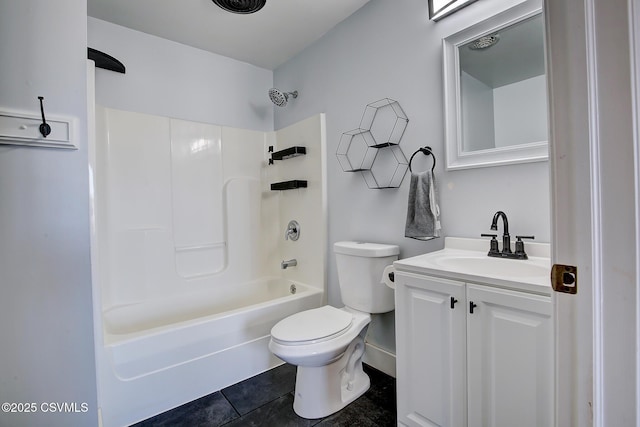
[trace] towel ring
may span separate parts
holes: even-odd
[[[431,147],[427,146],[420,148],[413,153],[409,161],[409,169],[411,173],[412,171],[411,167],[411,163],[416,154],[417,154],[421,152],[425,155],[431,155],[433,159],[433,164],[431,170],[433,172],[435,168],[436,164],[436,158],[432,151]]]

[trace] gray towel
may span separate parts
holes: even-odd
[[[407,215],[405,233],[405,237],[421,240],[429,240],[440,236],[439,207],[436,200],[435,181],[432,171],[427,171],[418,173],[411,173],[411,177],[409,193]]]

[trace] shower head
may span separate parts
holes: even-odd
[[[288,92],[284,92],[276,88],[270,88],[268,94],[269,92],[269,97],[275,106],[283,107],[288,103],[289,96],[295,99],[298,95],[298,91]]]
[[[468,47],[472,50],[481,50],[486,49],[496,44],[500,40],[499,34],[494,34],[481,37],[469,43]]]
[[[260,10],[265,4],[267,0],[212,0],[216,5],[225,10],[232,13],[241,14],[249,14],[254,13]]]

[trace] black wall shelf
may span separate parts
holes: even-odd
[[[275,152],[273,152],[271,156],[270,164],[272,164],[274,160],[283,160],[299,156],[306,154],[306,147],[300,146],[294,146]],[[271,152],[274,148],[270,145],[269,149]]]
[[[104,69],[121,73],[125,73],[125,67],[120,61],[113,57],[105,53],[89,47],[88,50],[88,59],[93,60],[96,67]]]
[[[271,184],[271,190],[275,191],[284,190],[288,190],[300,188],[307,188],[307,180],[292,180],[290,181],[286,181],[274,183]]]
[[[336,153],[339,162],[344,172],[361,172],[369,189],[399,188],[410,164],[399,145],[406,129],[409,120],[398,102],[389,98],[385,98],[367,105],[358,128],[343,133],[340,139]]]

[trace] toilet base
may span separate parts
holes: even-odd
[[[294,410],[301,418],[314,419],[325,417],[342,409],[366,392],[370,386],[370,380],[367,374],[362,369],[362,357],[364,353],[364,339],[359,335],[349,346],[343,355],[337,360],[325,366],[315,367],[308,367],[298,366],[297,371],[294,402],[293,406]]]

